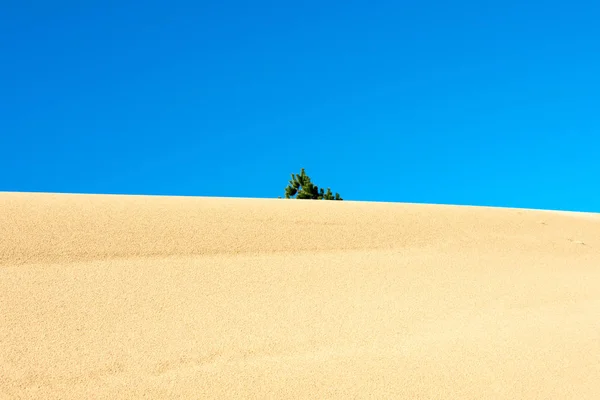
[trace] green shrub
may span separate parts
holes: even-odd
[[[292,198],[301,199],[332,200],[343,200],[338,193],[333,194],[328,187],[326,192],[323,188],[320,189],[312,183],[310,178],[305,172],[303,167],[300,174],[291,174],[292,178],[289,182],[289,184],[285,189],[285,198],[288,199]]]

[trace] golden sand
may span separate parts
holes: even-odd
[[[170,399],[332,399],[600,399],[600,215],[530,210],[383,203],[250,199],[0,193],[0,399]]]

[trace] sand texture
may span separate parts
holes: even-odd
[[[0,399],[569,399],[600,399],[600,214],[428,205],[288,200],[0,193]]]

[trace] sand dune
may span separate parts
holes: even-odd
[[[600,218],[598,214],[429,205],[284,200],[0,193],[0,399],[264,398],[499,399],[600,399]]]

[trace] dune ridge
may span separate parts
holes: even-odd
[[[525,398],[600,398],[600,215],[588,213],[437,205],[252,199],[59,194],[45,193],[0,193],[0,398],[421,398],[502,399]]]
[[[578,233],[599,218],[597,214],[578,213],[579,220],[572,213],[532,210],[456,206],[354,202],[294,202],[278,199],[255,199],[98,195],[4,193],[0,195],[0,250],[0,264],[15,264],[82,261],[99,259],[185,255],[232,254],[250,254],[284,252],[386,249],[434,245],[460,244],[531,247],[540,249],[549,244],[570,252],[569,241],[596,241],[594,235],[585,237]]]

